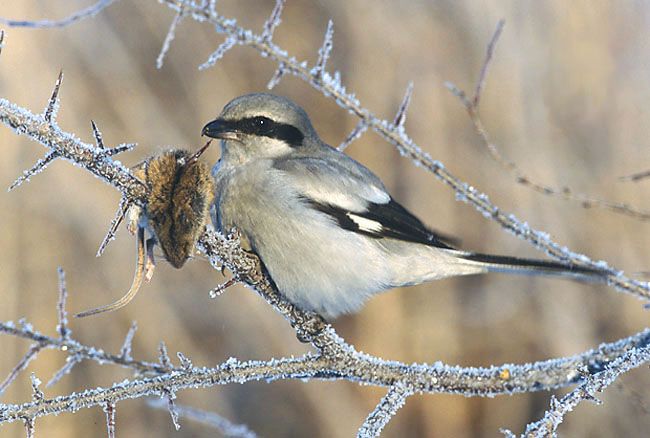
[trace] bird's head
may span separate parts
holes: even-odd
[[[275,158],[283,156],[289,153],[293,150],[303,148],[317,140],[318,138],[305,111],[289,99],[279,96],[263,93],[256,93],[237,97],[226,105],[218,117],[203,127],[202,134],[209,137],[221,139],[224,154],[235,157],[241,162],[257,158]]]

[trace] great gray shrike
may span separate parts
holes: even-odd
[[[318,136],[304,110],[287,98],[259,93],[238,97],[226,105],[218,118],[205,125],[202,134],[221,140],[222,157],[212,170],[215,181],[215,227],[223,233],[235,228],[241,233],[243,245],[257,254],[281,293],[302,309],[315,311],[328,318],[359,310],[368,298],[385,290],[453,276],[498,272],[538,275],[567,276],[583,280],[603,281],[604,275],[597,270],[548,261],[473,253],[454,248],[447,237],[433,231],[391,197],[378,177],[360,163],[325,143]]]

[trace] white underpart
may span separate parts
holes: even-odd
[[[381,232],[383,228],[382,224],[376,221],[361,217],[351,213],[345,213],[349,218],[358,225],[360,231],[373,232]]]

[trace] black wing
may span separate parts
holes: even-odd
[[[376,238],[390,238],[450,249],[455,249],[452,245],[458,239],[433,231],[428,228],[415,216],[398,203],[392,199],[387,203],[380,204],[369,202],[364,212],[352,212],[334,205],[316,201],[312,199],[304,198],[311,207],[328,215],[335,219],[341,228]]]

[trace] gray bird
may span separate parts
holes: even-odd
[[[257,254],[281,293],[302,309],[315,311],[328,318],[359,310],[367,299],[384,290],[454,276],[498,272],[537,275],[567,276],[581,280],[602,281],[605,274],[596,270],[547,261],[473,253],[454,248],[447,237],[431,230],[391,197],[378,177],[357,161],[324,143],[319,137],[304,110],[287,98],[261,93],[241,96],[228,103],[218,117],[203,127],[202,134],[221,140],[222,156],[212,172],[216,182],[214,226],[223,233],[235,228],[241,233],[243,245]]]

